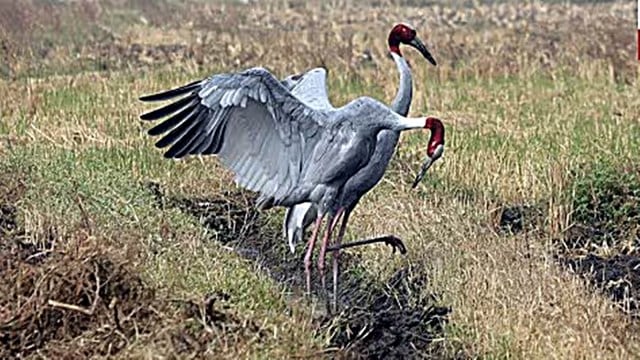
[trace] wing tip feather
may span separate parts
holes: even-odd
[[[168,100],[184,94],[189,92],[195,90],[201,86],[204,80],[200,79],[202,80],[197,80],[182,86],[175,88],[159,92],[146,95],[139,96],[137,100],[144,102],[155,102],[159,101]]]

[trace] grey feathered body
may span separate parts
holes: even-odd
[[[296,190],[273,205],[290,206],[306,201],[317,203],[323,211],[337,211],[340,204],[335,203],[342,196],[344,183],[368,163],[376,148],[377,135],[382,129],[374,117],[379,113],[379,104],[371,99],[361,98],[350,103],[338,110],[327,112],[329,126],[327,130],[314,146],[312,152],[304,155],[309,160],[301,173],[301,178]]]
[[[359,200],[381,180],[395,151],[400,135],[400,131],[390,130],[381,130],[377,136],[375,148],[368,162],[345,183],[338,206],[345,207],[349,213],[358,204]],[[318,69],[314,69],[306,73],[288,77],[281,82],[291,90],[293,94],[306,104],[316,109],[333,109],[326,94],[325,72]],[[287,211],[283,225],[283,230],[287,237],[292,251],[294,251],[294,246],[301,238],[305,229],[311,224],[317,215],[317,209],[309,203],[303,203],[290,207]],[[400,75],[398,91],[392,105],[392,110],[403,116],[408,114],[412,98],[412,78],[410,69],[406,60],[402,57],[392,53],[395,62]]]

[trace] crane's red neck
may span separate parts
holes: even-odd
[[[443,145],[444,147],[445,139],[444,141],[445,131],[444,127],[442,123],[439,119],[432,117],[427,117],[425,124],[425,128],[430,130],[431,134],[428,144],[427,153],[428,156],[432,156],[438,146]]]
[[[400,42],[395,39],[392,39],[390,35],[388,42],[389,47],[389,51],[395,53],[400,56],[403,56],[400,50]]]

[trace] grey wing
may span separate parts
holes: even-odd
[[[283,86],[290,92],[299,84],[303,77],[305,73],[304,72],[298,74],[290,75],[286,77],[280,81]]]
[[[306,105],[317,110],[333,110],[335,109],[328,99],[326,80],[326,71],[324,68],[318,67],[303,73],[289,76],[282,80],[282,84],[293,93],[292,94]]]
[[[225,165],[235,173],[237,182],[242,186],[261,194],[261,198],[276,203],[294,190],[301,175],[305,160],[303,154],[316,144],[322,133],[325,114],[311,109],[293,96],[273,75],[263,68],[253,68],[239,73],[214,75],[210,78],[157,94],[141,97],[141,101],[154,101],[170,99],[186,94],[186,96],[164,107],[141,115],[142,120],[156,120],[170,116],[147,132],[151,135],[163,137],[155,144],[160,148],[170,146],[164,157],[180,158],[190,154],[218,154]]]

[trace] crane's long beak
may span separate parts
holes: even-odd
[[[427,156],[422,166],[420,171],[417,175],[412,185],[412,188],[416,188],[416,187],[424,177],[426,173],[429,168],[433,163],[433,159],[431,157]]]
[[[409,44],[417,49],[429,62],[435,66],[437,65],[436,61],[431,54],[423,42],[416,36]]]

